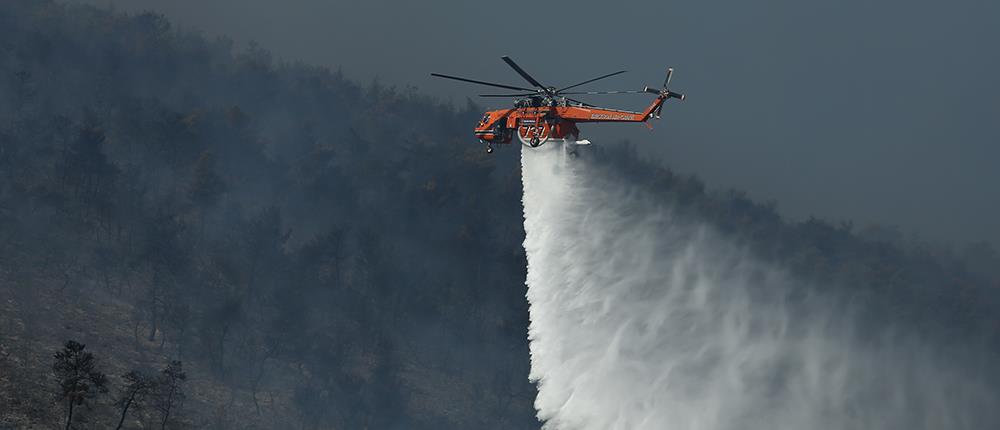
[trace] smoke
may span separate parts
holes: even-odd
[[[999,428],[998,395],[975,371],[983,367],[971,349],[938,348],[930,341],[900,328],[864,327],[847,298],[796,283],[787,273],[763,263],[701,224],[682,219],[641,191],[626,185],[614,169],[600,167],[584,149],[576,157],[558,145],[522,151],[530,329],[531,379],[538,384],[537,410],[547,429],[930,429]]]

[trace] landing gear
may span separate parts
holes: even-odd
[[[486,151],[489,155],[490,154],[492,153],[494,149],[491,141],[483,140],[485,139],[480,139],[479,142],[486,145]]]

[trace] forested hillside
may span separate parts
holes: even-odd
[[[43,1],[19,1],[0,4],[0,120],[0,186],[3,373],[0,427],[32,422],[46,428],[63,419],[65,406],[52,395],[51,356],[68,338],[84,343],[114,384],[131,368],[159,369],[170,359],[182,360],[189,374],[187,400],[173,422],[200,428],[282,428],[287,421],[304,428],[503,428],[533,426],[532,388],[527,381],[526,313],[519,180],[514,150],[493,158],[468,142],[468,127],[481,113],[471,107],[459,111],[407,90],[351,83],[327,69],[280,63],[261,50],[234,51],[231,42],[175,32],[163,17],[151,14],[130,17]],[[118,416],[97,406],[112,404],[113,392],[88,401],[95,409],[80,408],[80,422],[99,429]]]
[[[127,15],[44,0],[0,2],[0,428],[51,428],[65,425],[72,405],[74,428],[146,428],[463,429],[538,428],[533,409],[534,388],[528,381],[527,312],[520,181],[516,146],[488,156],[469,131],[482,112],[478,106],[450,107],[413,89],[346,81],[337,71],[280,61],[261,49],[236,50],[231,41],[177,31],[159,14]],[[619,147],[605,148],[607,163],[674,204],[682,214],[702,219],[764,256],[825,285],[847,285],[875,298],[908,297],[887,308],[925,324],[995,341],[996,257],[986,243],[952,254],[895,237],[887,227],[856,232],[848,222],[836,226],[814,219],[799,224],[781,220],[773,205],[759,205],[738,192],[708,192],[698,179],[674,174]],[[91,385],[88,392],[68,388],[57,354],[92,354],[94,379],[74,379]]]

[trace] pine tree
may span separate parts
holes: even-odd
[[[85,345],[71,340],[66,342],[63,349],[54,354],[53,369],[60,387],[59,396],[60,400],[67,400],[68,407],[65,429],[70,430],[75,405],[82,405],[87,399],[91,398],[97,393],[107,392],[107,379],[105,374],[96,370],[94,356],[90,353],[85,351]]]

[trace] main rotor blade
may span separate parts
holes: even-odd
[[[519,74],[527,81],[533,85],[540,88],[546,88],[532,77],[520,67],[511,59],[507,56],[503,56],[502,59],[504,61]]]
[[[615,72],[585,81],[557,90],[557,93],[586,84],[599,80],[620,74],[627,72],[623,70],[621,71]]]
[[[533,93],[515,94],[481,94],[478,96],[483,97],[523,97],[536,95],[539,93],[535,92],[531,92]]]
[[[574,92],[558,93],[559,96],[566,95],[591,95],[614,94],[632,94],[643,93],[646,91],[593,91],[589,92]]]
[[[432,76],[461,81],[483,85],[513,90],[530,91],[534,91],[534,89],[512,86],[481,81],[470,79],[453,76],[446,75],[435,73],[431,73]]]

